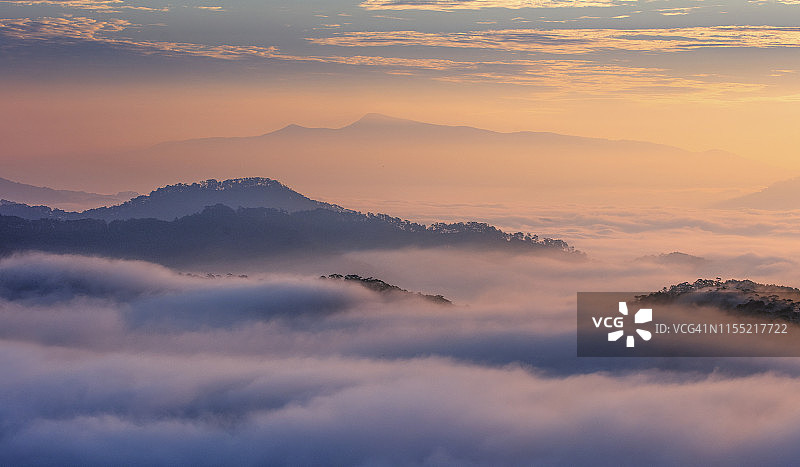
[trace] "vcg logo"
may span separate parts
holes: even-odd
[[[619,313],[623,316],[607,317],[592,317],[595,328],[604,327],[610,329],[617,329],[608,331],[608,341],[613,342],[617,341],[625,335],[624,327],[625,319],[630,319],[626,302],[619,302]],[[634,324],[642,324],[652,322],[652,309],[641,309],[634,314]],[[652,337],[651,332],[643,329],[636,328],[635,333],[639,335],[644,341],[649,341]],[[630,334],[626,336],[626,346],[630,348],[635,347],[635,334]]]

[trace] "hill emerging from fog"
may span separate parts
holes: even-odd
[[[159,188],[146,195],[139,196],[119,205],[88,210],[81,212],[68,212],[43,206],[29,206],[19,203],[0,202],[0,215],[18,216],[27,219],[49,219],[72,220],[83,219],[120,220],[150,218],[164,220],[172,220],[200,212],[207,206],[221,204],[235,208],[257,208],[264,207],[292,212],[319,209],[343,210],[339,206],[312,200],[276,181],[268,178],[253,177],[218,181],[213,179],[191,184],[175,184]]]
[[[775,183],[759,191],[721,202],[716,204],[715,207],[727,209],[737,209],[742,208],[749,209],[772,210],[789,210],[800,209],[800,177]]]
[[[130,186],[130,179],[154,187],[185,178],[196,180],[247,173],[268,173],[279,180],[291,180],[294,187],[303,193],[322,193],[341,202],[359,199],[456,202],[499,202],[524,200],[604,203],[611,200],[647,204],[677,198],[699,205],[723,199],[726,193],[763,186],[783,177],[785,171],[722,151],[694,152],[670,146],[638,141],[600,139],[531,131],[505,133],[463,126],[439,125],[370,114],[342,128],[311,128],[293,124],[261,136],[199,139],[165,143],[141,150],[105,157],[85,166],[60,168],[65,172],[80,171],[80,179],[91,179],[108,186]]]
[[[693,283],[686,282],[666,287],[659,291],[637,298],[644,304],[689,304],[703,306],[712,306],[728,311],[742,313],[794,322],[800,322],[800,289],[784,286],[760,284],[749,280],[741,280],[699,279]]]
[[[95,255],[145,260],[168,265],[186,265],[206,262],[278,257],[294,257],[335,254],[355,250],[409,248],[468,248],[516,253],[554,253],[563,257],[580,258],[584,255],[563,241],[521,233],[509,234],[485,223],[475,222],[420,224],[383,214],[366,214],[310,199],[275,180],[264,178],[246,178],[221,181],[213,180],[190,184],[169,185],[119,205],[80,212],[68,212],[43,206],[31,206],[15,203],[0,203],[0,255],[29,250]]]
[[[315,257],[358,250],[412,248],[457,248],[525,254],[529,253],[552,254],[562,258],[582,259],[584,255],[561,240],[544,238],[522,233],[509,234],[485,223],[438,223],[428,226],[381,214],[364,214],[347,210],[318,209],[292,212],[267,208],[233,208],[219,204],[205,208],[202,212],[170,221],[149,218],[107,221],[96,219],[65,220],[55,219],[30,220],[14,216],[0,216],[0,255],[32,250],[145,260],[170,266],[181,266],[212,263],[216,261],[252,261],[276,257],[298,258]]]
[[[452,302],[440,294],[434,295],[417,292],[411,292],[395,285],[389,284],[382,280],[371,277],[366,278],[353,274],[344,275],[340,274],[332,274],[319,277],[324,280],[333,280],[360,284],[361,286],[387,297],[401,297],[406,298],[411,297],[420,298],[439,305],[452,305]]]

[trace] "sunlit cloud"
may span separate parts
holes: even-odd
[[[233,60],[250,58],[272,59],[365,66],[393,66],[435,70],[443,70],[455,68],[473,68],[477,66],[476,62],[431,58],[410,58],[354,55],[355,56],[305,56],[281,54],[276,47],[217,45],[210,45],[190,43],[143,41],[112,37],[111,35],[137,25],[126,20],[120,19],[98,20],[80,17],[63,17],[65,18],[13,19],[0,20],[0,34],[19,40],[38,41],[55,41],[100,43],[134,52],[145,54],[160,53],[170,55],[182,55],[199,56],[225,60]]]
[[[666,8],[654,10],[664,16],[673,16],[688,15],[693,11],[701,7],[681,7],[679,8]]]
[[[20,40],[38,40],[49,41],[58,40],[96,42],[145,54],[158,53],[180,55],[201,56],[229,60],[250,57],[272,58],[277,50],[273,47],[214,45],[174,42],[152,41],[138,41],[130,39],[109,37],[109,33],[116,33],[134,25],[128,21],[121,19],[98,20],[81,17],[63,17],[61,18],[45,18],[33,19],[29,18],[0,20],[0,34]]]
[[[625,93],[630,97],[659,95],[663,98],[669,99],[676,94],[691,94],[706,97],[732,97],[736,95],[756,92],[764,89],[765,85],[752,83],[732,82],[717,78],[698,76],[682,76],[670,74],[668,70],[659,68],[611,65],[579,60],[534,60],[513,62],[519,68],[515,69],[508,64],[504,68],[495,63],[495,69],[455,74],[434,78],[441,81],[465,83],[490,83],[540,87],[556,94],[571,93],[602,95]]]
[[[751,3],[761,5],[770,3],[774,3],[788,5],[800,5],[800,0],[748,0],[748,3]]]
[[[124,9],[129,10],[159,11],[162,12],[169,11],[169,8],[156,8],[141,6],[126,5],[123,0],[66,0],[62,1],[54,0],[0,0],[1,4],[11,4],[23,6],[54,6],[69,9],[90,10],[110,13],[119,12]]]
[[[463,10],[475,10],[489,8],[522,9],[527,8],[571,8],[594,7],[608,7],[620,4],[620,2],[613,0],[365,0],[359,6],[368,10],[427,10],[440,11]]]
[[[693,50],[703,48],[755,48],[800,47],[800,28],[794,27],[747,26],[716,26],[661,29],[558,29],[554,30],[516,29],[442,33],[431,33],[415,31],[360,31],[343,33],[324,38],[310,38],[309,41],[316,44],[355,47],[419,46],[501,50],[556,54],[579,54],[603,51],[671,52]]]
[[[441,82],[513,85],[536,87],[540,93],[606,95],[624,92],[630,97],[657,95],[668,98],[678,93],[709,97],[738,96],[763,90],[766,84],[741,82],[712,74],[676,74],[662,68],[596,62],[588,60],[518,59],[455,59],[433,57],[413,58],[384,55],[302,55],[283,53],[275,47],[231,45],[212,45],[192,43],[136,40],[119,36],[119,32],[137,26],[124,19],[100,20],[78,17],[28,19],[0,19],[0,34],[20,40],[53,43],[97,43],[132,53],[150,55],[204,57],[222,60],[278,60],[286,62],[334,64],[375,68],[388,74],[416,75]],[[312,43],[353,47],[376,46],[421,45],[435,47],[478,47],[490,49],[535,51],[566,54],[578,54],[614,48],[628,50],[672,52],[698,47],[740,46],[769,47],[800,45],[800,31],[796,28],[765,28],[746,27],[734,29],[743,32],[738,35],[731,34],[734,28],[693,28],[669,30],[557,30],[553,31],[515,30],[441,34],[413,32],[359,32],[338,34],[329,38],[309,39]]]

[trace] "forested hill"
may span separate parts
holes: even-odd
[[[727,311],[744,313],[756,316],[783,320],[800,323],[800,289],[792,287],[757,283],[750,280],[740,280],[730,279],[725,281],[718,279],[698,279],[693,283],[685,282],[664,288],[660,291],[637,297],[641,303],[658,305],[663,304],[691,304],[703,306],[713,306]]]
[[[264,258],[288,254],[328,254],[367,249],[453,247],[519,253],[553,253],[565,258],[582,258],[584,254],[576,251],[564,241],[520,233],[510,234],[484,223],[471,222],[446,224],[438,223],[428,226],[384,215],[365,214],[344,210],[321,209],[293,212],[264,208],[240,208],[235,210],[225,205],[207,206],[202,212],[170,221],[151,219],[138,219],[107,221],[96,219],[68,220],[49,219],[31,220],[13,216],[0,216],[0,252],[7,254],[18,251],[36,250],[60,253],[74,253],[146,260],[168,265],[184,265],[203,261]]]
[[[45,218],[67,220],[87,219],[116,220],[151,218],[170,221],[182,217],[200,212],[207,206],[222,204],[235,208],[241,207],[250,208],[272,208],[291,212],[298,211],[320,209],[343,210],[340,206],[313,200],[272,179],[259,177],[253,177],[218,181],[213,179],[190,184],[180,183],[159,188],[146,195],[139,196],[119,205],[92,209],[81,212],[68,212],[43,206],[32,206],[6,201],[0,202],[0,215],[11,215],[33,220]]]

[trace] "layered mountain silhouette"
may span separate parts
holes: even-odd
[[[320,209],[344,210],[339,206],[312,200],[272,179],[255,177],[220,181],[210,180],[189,184],[178,184],[166,186],[118,205],[87,210],[82,212],[68,212],[43,206],[30,206],[19,203],[0,202],[0,215],[11,215],[33,220],[38,219],[54,219],[69,220],[84,219],[119,220],[145,218],[171,220],[200,212],[207,206],[221,204],[235,208],[267,207],[290,212]]]
[[[717,203],[714,207],[729,209],[747,208],[751,209],[772,210],[787,210],[800,209],[800,177],[774,183],[763,190]]]
[[[713,202],[711,198],[697,199],[699,192],[702,196],[764,186],[784,176],[782,170],[723,151],[693,152],[670,146],[636,141],[612,140],[527,131],[504,133],[468,127],[430,124],[369,113],[356,122],[341,128],[311,128],[293,125],[260,136],[227,138],[209,138],[159,144],[149,148],[105,158],[80,168],[83,179],[88,177],[110,187],[127,185],[131,179],[157,187],[181,178],[198,180],[221,176],[232,177],[242,173],[269,173],[279,180],[292,180],[293,186],[305,193],[323,192],[339,201],[360,198],[411,200],[417,201],[435,199],[451,202],[484,202],[507,200],[511,197],[538,200],[590,201],[623,200],[632,203],[650,203],[654,200],[664,200],[667,193],[698,203]],[[65,172],[78,169],[66,166]]]
[[[139,195],[135,192],[120,192],[114,195],[109,195],[85,192],[81,191],[61,190],[31,185],[0,178],[0,199],[12,202],[34,205],[45,205],[65,209],[72,209],[76,210],[121,203]]]
[[[146,260],[168,265],[184,265],[221,260],[248,260],[286,255],[294,257],[333,254],[356,250],[398,248],[470,248],[518,253],[553,253],[562,257],[583,258],[582,254],[563,241],[521,233],[509,234],[482,222],[436,223],[428,226],[381,214],[364,214],[335,205],[312,200],[271,179],[249,178],[222,181],[210,180],[203,183],[171,185],[117,206],[74,213],[20,205],[4,206],[12,210],[28,212],[29,216],[0,215],[0,254],[28,250],[95,255]],[[236,208],[220,203],[198,208],[205,203],[224,200]]]

